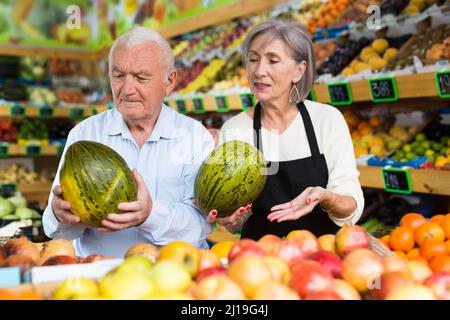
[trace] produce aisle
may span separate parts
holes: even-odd
[[[285,299],[450,299],[450,71],[450,0],[338,0],[256,1],[252,0],[192,1],[98,1],[78,1],[75,9],[46,0],[0,1],[0,196],[0,299],[253,299],[262,300]],[[365,201],[364,211],[356,226],[345,226],[336,233],[318,237],[306,230],[293,231],[284,238],[268,235],[255,242],[241,238],[239,232],[231,232],[216,224],[208,239],[210,250],[201,250],[179,240],[161,247],[141,243],[129,248],[123,260],[99,254],[82,257],[76,255],[72,242],[64,239],[52,240],[44,235],[41,219],[69,131],[82,120],[113,108],[108,72],[108,52],[114,40],[137,24],[155,29],[168,39],[173,50],[178,77],[174,91],[164,100],[167,106],[201,122],[218,141],[218,131],[224,122],[242,111],[253,108],[257,101],[250,91],[241,55],[243,42],[249,31],[258,24],[272,18],[299,21],[312,37],[316,59],[316,79],[307,99],[334,106],[342,113],[350,131]],[[370,13],[369,5],[378,8],[380,15]],[[314,276],[321,278],[321,284],[313,283]],[[371,285],[381,280],[381,288]],[[81,9],[79,21],[76,8]],[[70,277],[75,273],[83,279]]]

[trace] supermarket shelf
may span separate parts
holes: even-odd
[[[429,73],[415,74],[395,77],[395,81],[399,100],[404,99],[432,98],[439,99],[443,101],[448,101],[448,99],[439,98],[437,85],[434,72]],[[192,97],[183,99],[183,98],[172,99],[167,101],[169,106],[180,111],[179,101],[184,101],[185,113],[220,112],[234,111],[243,109],[243,105],[242,100],[239,94],[230,94],[225,96],[229,106],[229,110],[225,109],[219,110],[216,97],[207,95],[199,95],[204,100],[204,110],[195,110]],[[369,80],[361,80],[357,81],[348,82],[352,97],[353,102],[371,102],[372,100],[369,84]],[[315,101],[323,103],[330,103],[330,98],[327,84],[315,84],[313,90]],[[375,104],[378,102],[373,102]]]
[[[199,15],[189,18],[183,20],[170,26],[158,30],[162,35],[169,38],[187,33],[197,29],[222,23],[237,17],[241,17],[270,8],[277,4],[286,2],[283,0],[267,0],[263,1],[257,0],[242,0],[237,2],[211,10]]]
[[[51,191],[52,183],[50,182],[40,182],[36,183],[21,183],[17,184],[17,190],[21,192],[23,196],[28,200],[26,201],[33,203],[37,203],[45,205],[48,199],[49,195]]]
[[[102,51],[92,49],[64,48],[49,47],[27,46],[11,44],[0,44],[0,55],[23,56],[40,56],[50,58],[70,59],[83,60],[96,60],[102,57]]]
[[[108,109],[106,105],[75,107],[68,108],[64,107],[50,107],[46,108],[42,107],[36,107],[25,105],[17,104],[19,105],[11,106],[0,105],[0,117],[17,117],[40,118],[44,119],[55,118],[67,118],[78,119],[90,116],[94,114],[102,112]],[[22,111],[15,112],[16,108],[23,108]]]
[[[450,171],[446,170],[416,169],[411,169],[409,170],[413,192],[450,196]],[[380,189],[384,189],[384,185],[382,171],[382,167],[364,166],[358,166],[358,170],[360,171],[360,182],[363,187]]]
[[[61,150],[59,145],[52,144],[50,145],[40,145],[38,144],[22,145],[11,143],[6,143],[2,142],[0,145],[1,157],[5,158],[6,157],[15,157],[19,156],[30,157],[53,156],[58,156]],[[8,151],[3,149],[7,147]]]

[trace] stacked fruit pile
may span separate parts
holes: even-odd
[[[342,14],[355,0],[330,0],[323,5],[315,14],[314,18],[310,19],[308,22],[308,30],[310,34],[314,34],[318,29],[322,28],[326,28],[334,25],[336,21]]]
[[[417,132],[418,127],[414,126],[407,128],[397,125],[393,126],[389,129],[389,121],[381,121],[380,116],[373,116],[367,119],[358,115],[351,111],[345,111],[343,114],[350,130],[354,147],[355,157],[357,158],[363,155],[371,154],[379,157],[383,157],[397,149],[404,143],[410,139],[413,134]]]
[[[401,218],[400,225],[389,234],[380,239],[384,244],[402,258],[408,261],[418,261],[424,265],[427,269],[437,273],[450,273],[450,214],[444,215],[439,214],[434,216],[428,220],[420,214],[416,213],[408,213]]]

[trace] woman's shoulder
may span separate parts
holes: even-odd
[[[326,104],[309,100],[305,100],[304,102],[307,109],[311,117],[313,122],[324,122],[329,123],[330,121],[334,122],[335,121],[345,121],[344,117],[340,110],[333,106]]]
[[[238,114],[225,121],[223,125],[222,126],[222,130],[246,129],[252,128],[252,120],[245,110],[243,111]]]

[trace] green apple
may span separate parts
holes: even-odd
[[[154,291],[154,286],[150,277],[142,273],[136,272],[115,272],[107,275],[102,278],[99,283],[100,294],[106,299],[119,300],[139,300],[148,299]]]
[[[426,135],[424,133],[420,133],[416,136],[415,140],[421,142],[421,141],[425,141],[426,139]]]
[[[405,153],[411,152],[412,148],[410,144],[407,144],[402,147],[404,148],[402,148]]]
[[[80,277],[74,277],[66,280],[58,287],[53,296],[53,300],[66,300],[75,299],[79,297],[85,296],[89,296],[98,295],[98,286],[94,280]]]
[[[141,256],[132,256],[127,258],[126,258],[123,263],[118,266],[115,271],[118,272],[128,272],[132,273],[135,272],[144,273],[148,274],[152,268],[153,264],[148,258]]]
[[[425,152],[425,156],[429,157],[427,158],[434,157],[434,151],[430,149]]]
[[[182,292],[187,289],[191,282],[191,277],[189,273],[186,268],[179,264],[173,261],[169,260],[163,260],[156,263],[153,268],[151,274],[152,281],[155,285],[155,291],[160,292]]]

